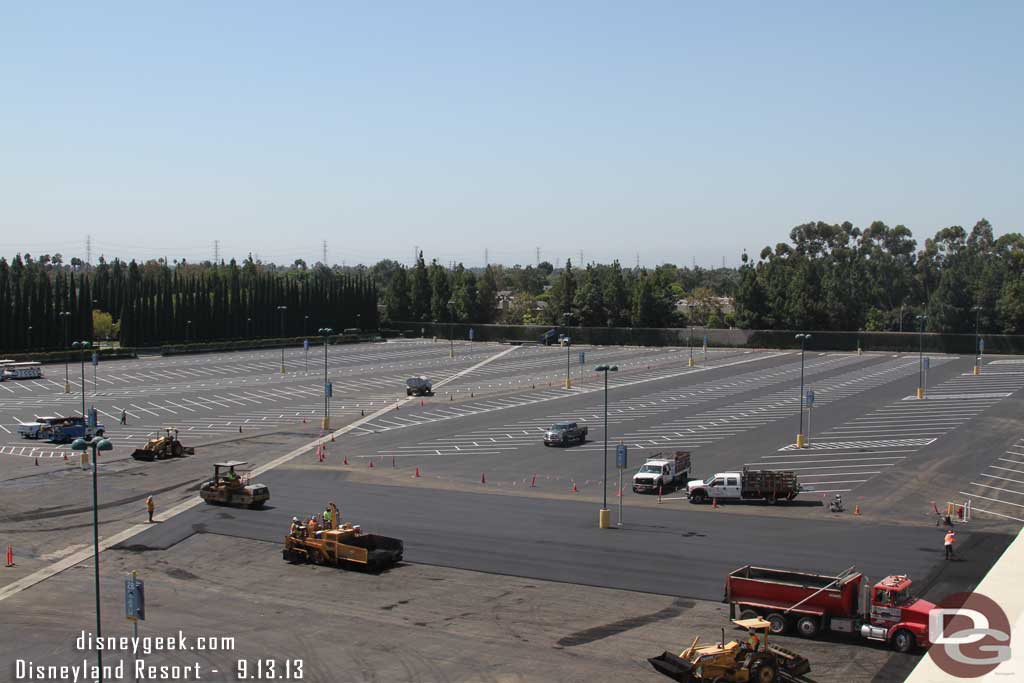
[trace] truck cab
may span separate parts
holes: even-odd
[[[742,497],[741,472],[721,472],[713,475],[704,480],[696,480],[688,483],[688,493],[693,500],[699,498],[708,499],[738,499]]]
[[[907,575],[891,575],[872,586],[868,616],[870,622],[862,626],[861,635],[867,639],[890,641],[894,648],[902,652],[908,651],[916,646],[928,647],[929,643],[928,636],[928,614],[936,606],[932,603],[912,596],[910,592],[912,582]]]

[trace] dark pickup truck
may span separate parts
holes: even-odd
[[[588,431],[588,426],[580,426],[574,422],[563,422],[555,424],[546,431],[544,435],[544,445],[549,446],[554,445],[567,446],[573,443],[585,443]]]

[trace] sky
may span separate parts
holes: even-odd
[[[331,263],[410,262],[417,247],[438,261],[521,263],[573,260],[654,264],[738,265],[740,253],[786,240],[791,227],[809,221],[905,224],[921,242],[943,227],[989,219],[998,233],[1024,231],[1022,160],[1024,2],[803,3],[565,0],[558,2],[305,2],[56,2],[8,3],[0,23],[0,253],[84,255],[87,234],[95,257],[202,259],[239,257],[252,253],[267,262],[320,261],[324,239]]]

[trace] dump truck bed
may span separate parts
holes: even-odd
[[[732,572],[727,576],[726,589],[727,600],[731,605],[750,606],[784,610],[793,607],[796,612],[845,617],[854,616],[857,612],[858,598],[863,576],[856,572],[840,576],[831,576],[799,571],[758,567],[748,565]]]

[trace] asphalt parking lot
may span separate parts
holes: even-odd
[[[254,352],[105,363],[99,368],[96,404],[118,449],[101,464],[101,537],[132,534],[102,555],[115,567],[144,566],[169,607],[167,590],[224,596],[243,583],[245,594],[278,605],[267,617],[283,635],[304,625],[287,598],[295,581],[296,603],[343,629],[348,618],[361,624],[362,664],[337,680],[610,680],[603,673],[657,681],[644,658],[681,645],[694,628],[712,639],[723,624],[719,600],[725,572],[748,563],[830,572],[856,565],[874,579],[890,572],[909,572],[930,599],[975,585],[1024,523],[1024,438],[1018,420],[1023,375],[1014,359],[988,358],[979,377],[971,373],[972,358],[931,357],[926,398],[917,400],[918,356],[815,352],[795,352],[698,349],[691,368],[687,349],[510,347],[485,344],[457,344],[454,360],[446,342],[414,341],[329,348],[328,371],[334,383],[332,430],[344,426],[321,459],[309,444],[321,434],[323,357],[313,348],[307,374],[302,350],[286,352],[286,374],[280,374],[280,352]],[[74,414],[81,396],[63,394],[63,366],[46,368],[48,382],[1,384],[0,540],[16,546],[18,565],[0,574],[0,590],[61,561],[87,555],[91,536],[90,474],[63,460],[67,449],[26,442],[6,432],[32,414]],[[627,480],[648,454],[691,450],[695,477],[746,467],[795,470],[806,489],[792,505],[726,504],[717,509],[689,504],[678,491],[658,497],[633,494]],[[282,564],[277,544],[291,516],[315,513],[329,500],[337,500],[345,518],[406,541],[406,564],[377,576]],[[479,584],[509,598],[491,609],[486,628],[445,606],[410,623],[449,624],[439,631],[392,622],[406,607],[370,609],[346,600],[327,616],[307,591],[309,583],[406,594],[429,590],[430,574]],[[190,499],[214,460],[233,458],[261,465],[294,454],[259,477],[272,488],[271,503],[263,512],[193,507],[139,533],[125,532],[143,520],[142,500],[155,491],[161,512]],[[24,610],[33,599],[55,602],[69,590],[87,597],[88,561],[21,589],[0,594],[0,605],[19,605],[17,624],[0,626],[5,642],[29,645],[23,633],[44,633],[29,649],[62,653],[61,627],[47,610]],[[914,660],[862,645],[795,642],[818,653],[813,680],[899,680]],[[549,627],[552,594],[571,596],[594,609],[562,608],[577,634],[621,622],[603,613],[641,615],[626,606],[643,604],[661,616],[592,640],[591,664]],[[174,425],[197,455],[179,460],[139,464],[126,454],[164,424]],[[963,562],[945,563],[933,509],[969,502],[973,517],[959,528]],[[613,456],[605,484],[603,377],[591,371],[599,363],[616,363],[621,371],[609,374],[608,441],[627,445],[630,462],[621,496]],[[168,621],[230,635],[240,630],[234,601],[215,613],[175,606]],[[575,420],[589,428],[587,443],[567,448],[544,448],[541,433],[557,420]],[[800,376],[815,395],[808,448],[796,449]],[[478,644],[485,667],[441,652],[456,632]],[[423,373],[441,384],[433,398],[405,399],[404,378]],[[621,529],[597,530],[597,509],[604,499],[625,517]],[[414,656],[383,662],[394,627]],[[302,649],[318,672],[336,667],[341,657]],[[847,512],[831,515],[822,504],[838,492],[847,502]],[[275,657],[286,657],[262,635],[254,641]],[[547,590],[544,604],[521,587],[526,584]],[[116,593],[118,575],[104,574],[108,597]],[[166,567],[177,567],[195,578],[169,577]],[[545,653],[526,663],[522,654],[542,646]],[[526,640],[496,637],[505,626]],[[121,408],[129,411],[129,425],[116,425]],[[244,561],[215,549],[220,545],[248,558]],[[564,387],[567,358],[573,386]]]

